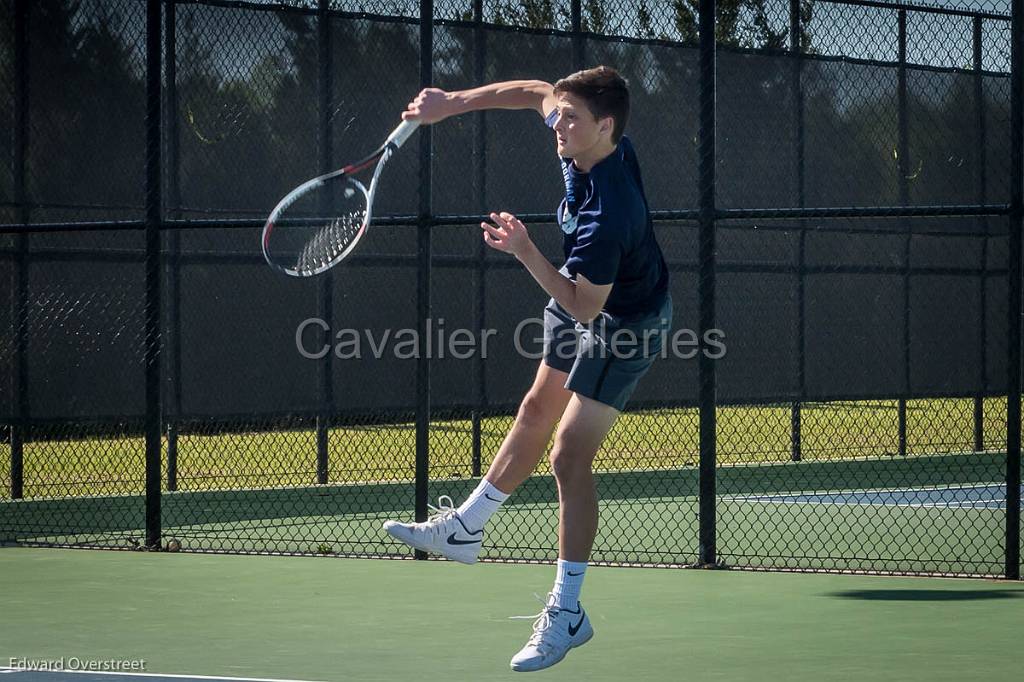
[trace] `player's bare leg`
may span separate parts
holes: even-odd
[[[560,510],[559,539],[559,558],[567,561],[584,562],[589,559],[598,524],[598,506],[592,466],[596,455],[619,414],[618,410],[595,400],[574,394],[564,413],[550,457],[559,492]]]
[[[566,408],[573,394],[564,388],[568,375],[564,372],[552,368],[542,362],[536,374],[534,383],[520,405],[515,422],[504,440],[485,477],[489,482],[504,493],[509,494],[531,475],[544,453],[556,425]]]
[[[579,595],[598,524],[598,506],[592,464],[598,450],[619,414],[616,409],[591,399],[574,394],[563,415],[550,457],[559,492],[560,509],[558,570],[555,584],[534,624],[533,633],[524,648],[513,657],[511,665],[515,671],[532,671],[549,667],[561,661],[571,649],[586,643],[593,635],[593,628],[579,600]]]
[[[386,522],[383,527],[392,536],[417,549],[443,555],[450,559],[469,564],[475,563],[482,546],[483,528],[490,517],[508,497],[532,472],[543,455],[556,424],[573,393],[563,388],[568,375],[541,362],[532,387],[522,401],[515,422],[503,442],[485,477],[466,501],[457,510],[448,496],[442,496],[433,516],[427,522],[413,523]]]

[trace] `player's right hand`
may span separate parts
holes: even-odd
[[[402,120],[416,120],[423,124],[430,124],[438,122],[448,117],[454,113],[451,106],[451,101],[447,92],[437,88],[425,88],[408,105],[402,116]]]

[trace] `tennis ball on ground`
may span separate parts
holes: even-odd
[[[180,551],[181,547],[181,542],[176,539],[172,539],[166,542],[166,551],[172,552],[176,552]]]

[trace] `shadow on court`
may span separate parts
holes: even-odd
[[[983,590],[895,589],[878,589],[874,590],[855,590],[830,593],[825,596],[849,599],[854,599],[872,601],[905,601],[918,602],[929,601],[940,602],[1005,599],[1018,599],[1024,596],[1020,590],[999,589]]]

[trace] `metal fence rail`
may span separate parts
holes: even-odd
[[[497,447],[536,363],[512,348],[513,329],[544,304],[515,265],[485,250],[473,227],[487,210],[506,207],[523,217],[545,252],[557,256],[558,165],[545,162],[546,131],[526,114],[480,112],[425,129],[390,166],[374,226],[355,258],[315,282],[280,282],[261,264],[256,235],[271,204],[298,181],[334,167],[384,132],[420,87],[464,88],[500,78],[556,78],[588,65],[611,63],[632,82],[631,126],[673,282],[677,327],[692,330],[694,357],[660,359],[598,457],[604,524],[594,551],[598,562],[1020,576],[1020,351],[1022,186],[1022,1],[985,1],[954,7],[853,0],[769,0],[765,2],[328,1],[4,0],[0,13],[0,281],[0,392],[0,541],[79,546],[156,547],[172,536],[190,550],[400,556],[379,529],[381,519],[404,514],[424,519],[429,497],[468,490]],[[332,349],[342,328],[380,334],[406,328],[424,340],[445,329],[496,330],[497,346],[485,357],[302,358],[295,344]],[[553,484],[543,465],[488,534],[490,559],[553,559]],[[709,358],[708,331],[725,331],[726,357]],[[323,321],[300,335],[296,326],[309,318]]]

